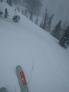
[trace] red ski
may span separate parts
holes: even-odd
[[[28,86],[24,72],[22,69],[22,68],[19,64],[16,68],[16,72],[18,80],[20,86],[21,92],[30,92],[28,90]]]

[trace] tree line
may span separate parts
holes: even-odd
[[[51,14],[51,16],[48,12],[48,10],[49,9],[45,8],[44,12],[41,17],[42,19],[40,22],[39,26],[46,31],[47,31],[53,36],[57,39],[59,40],[59,44],[64,47],[67,48],[69,45],[69,23],[67,26],[61,25],[63,24],[62,20],[59,20],[57,24],[55,26],[53,30],[51,30],[52,22],[54,18],[55,14]],[[42,0],[6,0],[6,1],[11,7],[14,3],[16,5],[20,5],[21,7],[25,7],[25,10],[21,12],[23,13],[21,14],[26,14],[24,15],[28,17],[29,15],[29,19],[34,22],[33,19],[35,15],[36,19],[35,23],[38,24],[39,20],[39,16],[41,15],[41,10],[43,5],[42,4]],[[5,11],[5,17],[7,17],[8,13],[6,8]],[[0,0],[2,3],[3,1],[4,0]]]

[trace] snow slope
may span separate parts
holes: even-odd
[[[0,19],[0,87],[4,86],[7,88],[8,92],[20,92],[20,90],[15,70],[17,65],[21,65],[23,69],[25,72],[27,78],[29,90],[31,92],[69,92],[69,49],[65,50],[59,46],[57,41],[46,32],[39,28],[35,25],[28,21],[23,15],[20,22],[16,24],[16,23],[4,21],[3,19]]]

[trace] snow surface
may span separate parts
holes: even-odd
[[[57,41],[50,35],[49,34],[38,27],[23,16],[21,16],[21,21],[18,23],[8,22],[2,19],[0,19],[0,88],[3,87],[3,86],[7,88],[8,92],[20,92],[20,89],[18,81],[16,74],[16,67],[17,65],[21,65],[26,75],[27,80],[28,82],[29,92],[69,92],[69,48],[66,50],[62,48],[58,45],[58,41]]]

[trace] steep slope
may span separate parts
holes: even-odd
[[[16,23],[4,21],[3,19],[0,19],[0,87],[4,86],[7,88],[8,92],[20,92],[18,81],[16,75],[15,69],[17,65],[21,65],[25,72],[27,78],[29,90],[31,92],[69,92],[69,49],[67,50],[65,50],[59,46],[57,41],[46,32],[41,29],[29,21],[23,16],[21,16],[21,20],[20,22],[16,24]]]

